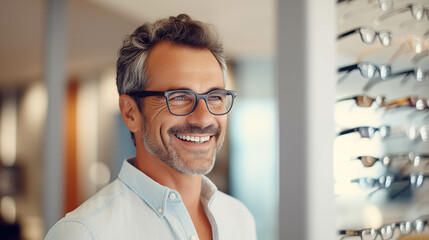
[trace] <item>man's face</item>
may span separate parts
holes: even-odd
[[[141,135],[144,146],[149,153],[179,172],[191,175],[197,175],[209,173],[214,164],[216,151],[221,147],[224,138],[227,119],[227,115],[215,116],[208,111],[204,100],[200,100],[194,111],[186,116],[176,116],[170,113],[164,97],[152,96],[143,99],[143,123]],[[169,42],[161,42],[153,48],[147,60],[147,68],[148,80],[145,91],[166,91],[180,89],[188,89],[198,93],[208,93],[211,89],[224,89],[222,71],[217,61],[210,51],[205,49],[198,49],[177,45],[173,45]],[[197,136],[201,141],[195,141]],[[187,138],[192,140],[182,140]]]

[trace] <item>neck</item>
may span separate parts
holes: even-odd
[[[200,203],[201,186],[202,182],[202,176],[198,175],[197,176],[184,174],[172,168],[146,151],[138,150],[142,148],[137,148],[137,152],[136,156],[135,167],[144,173],[152,179],[158,183],[171,189],[178,191],[180,194],[186,207],[187,207],[189,211],[197,210]]]

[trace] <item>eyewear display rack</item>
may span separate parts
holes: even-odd
[[[338,239],[429,239],[429,99],[429,0],[371,0],[367,1],[351,0],[337,0],[337,67],[338,77],[335,110],[336,138],[334,146],[334,170]]]

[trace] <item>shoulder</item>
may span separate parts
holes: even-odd
[[[221,239],[244,239],[248,240],[252,239],[256,239],[256,228],[254,218],[250,211],[248,209],[242,202],[237,199],[222,192],[217,191],[212,203],[210,207],[213,214],[217,220],[220,235],[222,236]]]
[[[249,210],[242,202],[235,198],[222,192],[218,191],[217,192],[211,206],[212,211],[219,217],[229,219],[229,221],[236,221],[241,222],[239,223],[243,225],[254,226],[254,220],[253,216]]]
[[[85,219],[90,218],[94,216],[98,213],[109,208],[113,207],[117,202],[121,200],[129,189],[127,186],[117,179],[116,180],[107,185],[94,195],[77,208],[71,212],[66,215],[65,219]]]
[[[73,211],[69,213],[51,228],[46,236],[45,240],[66,239],[98,239],[94,225],[94,221],[98,222],[103,219],[103,213],[107,211],[110,212],[122,204],[119,203],[129,189],[120,181],[116,180],[103,188],[97,193]],[[116,210],[120,212],[120,209]]]
[[[77,239],[84,240],[92,240],[96,239],[95,235],[89,225],[83,221],[78,219],[62,219],[53,226],[46,235],[45,240],[73,240]]]
[[[242,202],[235,198],[220,191],[217,191],[214,199],[212,203],[212,207],[223,212],[227,212],[232,214],[235,215],[239,214],[237,215],[248,217],[253,219],[252,215],[248,209]]]

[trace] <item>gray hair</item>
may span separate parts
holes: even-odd
[[[174,44],[187,46],[199,49],[207,49],[213,54],[220,66],[223,74],[224,86],[226,83],[226,73],[227,69],[226,62],[223,51],[223,46],[213,25],[194,20],[186,14],[181,14],[176,17],[171,17],[159,20],[154,23],[145,23],[136,29],[132,34],[125,37],[123,44],[118,54],[116,83],[119,95],[126,94],[135,91],[141,91],[145,88],[148,77],[146,72],[147,58],[152,48],[158,43],[162,41],[169,41]],[[142,110],[141,101],[133,97],[139,109]],[[131,133],[132,139],[135,145],[134,133]]]
[[[148,77],[146,72],[147,58],[151,50],[157,43],[167,40],[175,44],[188,46],[200,49],[209,49],[218,62],[223,73],[224,85],[226,81],[226,70],[227,70],[225,58],[223,52],[223,46],[219,39],[214,26],[194,20],[186,14],[181,14],[176,17],[171,17],[159,20],[154,23],[145,23],[124,39],[123,44],[119,52],[117,63],[117,75],[116,82],[119,95],[128,93],[132,91],[140,91],[144,89]]]

